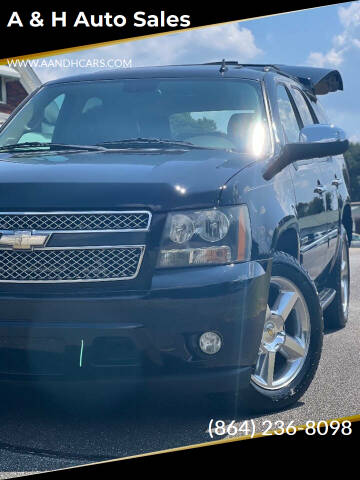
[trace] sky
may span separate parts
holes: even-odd
[[[320,66],[339,69],[344,80],[344,92],[331,93],[319,98],[332,122],[345,130],[352,141],[360,142],[360,96],[358,92],[360,72],[360,0],[340,4],[223,25],[122,43],[116,45],[85,50],[47,58],[47,60],[75,60],[114,59],[130,61],[133,67],[155,65],[198,63],[209,61],[219,61],[224,58],[242,63],[259,63]],[[78,74],[80,69],[75,67],[59,68],[38,66],[35,71],[43,82],[60,77]],[[93,68],[80,68],[82,73],[97,70]]]

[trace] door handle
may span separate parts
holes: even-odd
[[[320,195],[327,191],[327,190],[324,186],[320,185],[317,185],[315,189],[314,188],[314,193],[316,193]]]
[[[342,184],[342,180],[336,178],[332,181],[332,185],[337,187]]]

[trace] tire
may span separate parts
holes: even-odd
[[[337,258],[329,279],[329,287],[334,288],[336,292],[335,298],[324,312],[324,322],[326,327],[330,329],[337,329],[344,328],[348,319],[349,304],[350,284],[349,244],[346,231],[343,225],[341,229],[340,241]]]
[[[238,403],[240,408],[252,413],[269,412],[283,409],[297,402],[310,385],[318,366],[321,354],[323,338],[323,318],[318,295],[315,285],[301,265],[291,256],[282,252],[276,252],[273,259],[267,314],[257,362],[248,389],[238,392]],[[271,369],[274,364],[273,377],[267,374]]]

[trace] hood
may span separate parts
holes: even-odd
[[[232,176],[252,162],[253,158],[244,155],[224,151],[210,150],[139,151],[135,150],[123,152],[109,150],[105,151],[66,153],[50,152],[0,153],[0,211],[29,211],[114,210],[128,208],[149,208],[153,211],[166,211],[175,209],[208,207],[216,204],[222,187]]]

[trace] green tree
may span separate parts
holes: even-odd
[[[170,121],[171,123],[171,129],[175,138],[183,137],[188,136],[195,136],[201,134],[208,133],[216,131],[216,123],[212,120],[205,117],[198,119],[194,119],[189,112],[173,114]]]
[[[360,143],[350,143],[350,146],[348,150],[345,154],[345,159],[348,167],[350,180],[350,193],[352,201],[360,201]]]

